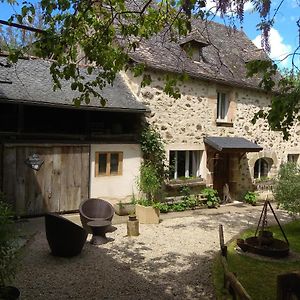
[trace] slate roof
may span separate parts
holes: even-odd
[[[70,89],[70,82],[62,81],[62,90],[53,91],[52,78],[50,74],[49,69],[51,62],[38,59],[21,59],[10,67],[6,67],[6,57],[0,57],[0,101],[11,101],[21,103],[51,105],[63,107],[68,106],[74,107],[72,100],[78,93]],[[106,86],[100,93],[107,101],[106,106],[102,107],[99,99],[92,96],[90,104],[81,103],[80,109],[106,110],[140,112],[147,112],[149,109],[137,100],[126,84],[121,76],[117,76],[113,86]],[[83,72],[86,70],[83,68]]]
[[[142,41],[136,51],[130,54],[132,59],[137,62],[144,62],[148,67],[160,70],[178,73],[186,73],[193,77],[214,81],[235,86],[249,87],[257,89],[260,81],[259,77],[247,78],[246,73],[245,63],[254,59],[260,59],[264,60],[269,59],[265,52],[254,45],[242,31],[231,29],[221,24],[210,21],[193,20],[192,25],[192,30],[188,36],[181,39],[177,42],[172,42],[168,33],[163,32],[153,37],[149,40]],[[202,48],[202,54],[204,59],[198,62],[193,61],[186,53],[180,45],[193,40],[199,43],[208,43],[210,44]]]
[[[255,143],[252,142],[244,138],[238,137],[204,137],[204,142],[213,148],[219,151],[238,151],[236,150],[243,152],[258,152],[262,150],[263,148]]]

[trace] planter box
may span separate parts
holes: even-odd
[[[201,178],[195,178],[191,179],[178,179],[174,180],[174,179],[167,182],[166,183],[165,185],[170,188],[175,188],[185,186],[191,187],[198,186],[205,186],[206,184],[206,182]]]
[[[115,212],[117,215],[122,216],[128,215],[135,211],[135,204],[129,203],[118,203],[113,205]]]
[[[135,205],[136,215],[138,219],[141,224],[158,224],[159,222],[159,220],[160,212],[158,208],[155,208],[151,206],[143,206],[138,204]]]
[[[202,189],[206,188],[206,181],[205,181],[201,178],[195,178],[191,179],[187,179],[183,180],[178,179],[174,180],[171,180],[165,183],[166,193],[167,191],[167,196],[171,197],[172,196],[177,196],[181,195],[181,190],[184,186],[189,188],[191,194],[200,194]]]

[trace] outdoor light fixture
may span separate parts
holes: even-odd
[[[44,162],[44,160],[40,158],[38,154],[33,154],[31,155],[24,161],[26,165],[33,169],[33,170],[38,171],[40,169]]]

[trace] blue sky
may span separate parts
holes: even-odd
[[[299,43],[299,35],[296,23],[300,16],[300,0],[284,0],[278,12],[275,17],[275,23],[273,29],[271,29],[270,38],[271,50],[270,57],[280,64],[280,68],[289,67],[291,63],[291,58],[285,60],[279,63],[279,61],[289,53],[296,49]],[[259,15],[253,11],[253,5],[248,2],[245,6],[245,17],[242,25],[244,31],[251,40],[255,43],[257,47],[260,47],[261,41],[261,36],[259,31],[257,30],[256,25],[260,22]],[[280,0],[272,0],[271,12],[270,15],[273,16],[278,6],[281,2]],[[207,0],[207,4],[213,8],[215,0]],[[299,59],[298,57],[297,65],[299,66]]]
[[[282,58],[295,49],[299,43],[299,35],[296,23],[300,16],[300,0],[285,0],[276,16],[274,28],[271,31],[270,41],[271,43],[271,51],[270,55],[272,59],[277,60]],[[252,41],[259,47],[260,45],[260,32],[256,28],[256,24],[259,23],[259,18],[256,12],[253,12],[253,7],[250,3],[246,3],[245,9],[246,7],[245,17],[243,25],[243,30]],[[18,11],[18,6],[13,7],[5,3],[0,3],[0,19],[7,20],[14,11],[14,9]],[[279,0],[272,0],[271,15],[273,15],[275,10],[281,1]],[[279,65],[282,67],[288,67],[292,63],[290,59],[284,61]],[[215,0],[207,0],[207,5],[213,9]],[[299,57],[297,63],[299,66]],[[216,17],[215,21],[217,21]]]

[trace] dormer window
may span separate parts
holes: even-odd
[[[189,57],[195,62],[204,61],[205,63],[205,58],[203,54],[203,48],[209,45],[209,44],[206,40],[193,37],[188,37],[181,42],[180,45],[184,50]]]

